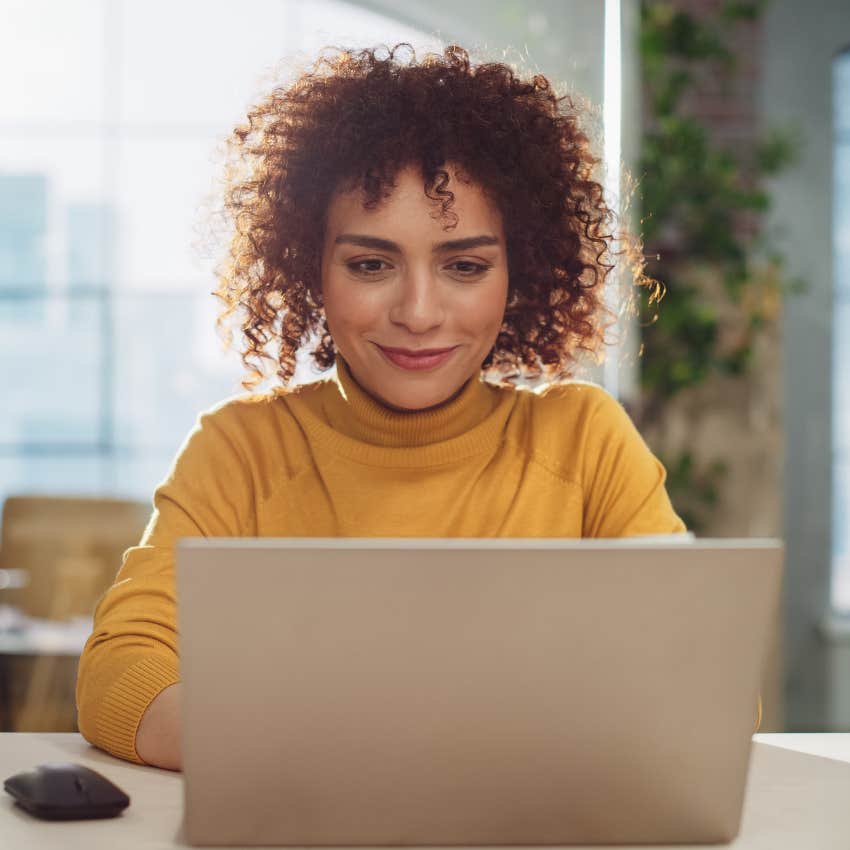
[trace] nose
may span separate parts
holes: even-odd
[[[439,281],[435,280],[429,269],[410,270],[399,279],[399,287],[389,314],[390,322],[403,326],[413,334],[423,334],[442,324],[445,317],[445,307]]]

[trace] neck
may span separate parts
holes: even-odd
[[[405,408],[390,404],[389,402],[370,391],[360,382],[359,382],[346,362],[347,372],[352,382],[356,384],[360,391],[367,395],[375,402],[396,413],[405,414],[409,414],[426,413],[438,410],[444,406],[449,404],[460,396],[469,383],[473,378],[467,379],[457,390],[444,400],[435,404],[426,407],[416,408]]]
[[[333,427],[363,441],[387,446],[424,445],[456,437],[474,427],[490,414],[497,402],[498,392],[479,378],[470,378],[450,397],[436,405],[418,409],[405,409],[392,406],[368,391],[355,379],[346,361],[337,354],[337,378],[338,392],[330,396],[326,414]]]

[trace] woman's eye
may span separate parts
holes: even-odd
[[[482,264],[469,261],[457,261],[449,268],[456,268],[459,274],[464,277],[474,277],[484,273],[493,267],[488,264]]]
[[[380,266],[388,265],[382,260],[376,259],[369,259],[365,260],[360,260],[347,263],[347,267],[356,274],[367,276],[378,274],[385,270]]]
[[[345,265],[352,273],[362,276],[378,276],[393,267],[382,259],[366,259],[349,262]],[[449,269],[455,271],[459,276],[468,278],[480,276],[491,269],[493,265],[478,263],[471,261],[457,261],[448,266]]]

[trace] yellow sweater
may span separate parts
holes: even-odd
[[[197,536],[613,537],[686,531],[665,490],[665,470],[646,445],[621,405],[600,386],[578,382],[552,386],[540,394],[471,380],[450,403],[427,412],[399,413],[376,402],[356,384],[345,362],[339,357],[336,377],[291,390],[237,396],[203,413],[184,443],[165,481],[154,491],[154,512],[139,544],[127,550],[114,583],[97,602],[93,629],[80,660],[76,693],[79,730],[88,741],[121,758],[143,764],[134,747],[136,729],[147,706],[166,687],[179,681],[173,547],[178,538]]]

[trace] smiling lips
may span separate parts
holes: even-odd
[[[433,368],[445,362],[457,348],[457,346],[441,349],[428,349],[412,350],[397,348],[388,348],[378,345],[379,349],[388,360],[395,365],[408,370],[424,370]]]

